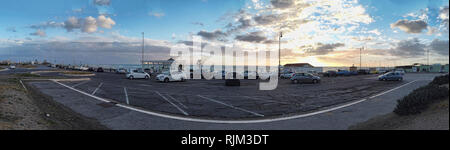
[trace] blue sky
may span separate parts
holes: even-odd
[[[69,60],[95,64],[138,63],[140,32],[146,32],[146,49],[149,53],[145,59],[167,59],[171,46],[191,40],[193,36],[201,36],[206,43],[216,45],[235,44],[243,50],[249,50],[262,46],[277,50],[276,37],[280,30],[284,33],[283,42],[282,63],[306,62],[319,66],[331,66],[352,65],[359,62],[359,48],[365,46],[365,65],[372,66],[381,64],[386,66],[403,65],[414,63],[424,63],[424,53],[430,50],[433,63],[448,63],[448,4],[449,0],[342,0],[322,1],[300,0],[107,0],[42,0],[38,1],[22,0],[2,0],[0,4],[0,51],[0,59],[25,60],[44,59],[65,63]]]

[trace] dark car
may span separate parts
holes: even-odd
[[[345,70],[339,70],[337,73],[338,76],[349,76],[353,74],[349,71]]]
[[[100,68],[97,68],[96,72],[104,72],[104,71],[102,67],[98,67]]]
[[[337,76],[337,72],[335,71],[328,71],[322,74],[324,75],[322,76],[327,77],[336,77]]]
[[[365,75],[369,74],[369,70],[361,69],[359,71],[358,69],[358,74],[361,75]]]
[[[320,82],[321,81],[320,77],[312,75],[313,74],[307,73],[296,73],[296,75],[295,73],[291,79],[290,79],[292,83],[296,84],[301,83],[311,83],[315,84]]]

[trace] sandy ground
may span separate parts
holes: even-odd
[[[24,89],[17,78],[10,76],[0,76],[0,130],[67,130],[65,129],[74,130],[78,130],[80,129],[87,130],[108,129],[94,120],[82,116],[55,102],[49,97],[42,94],[37,90],[32,87],[26,87],[27,90]]]
[[[386,130],[449,130],[449,99],[447,99],[435,104],[431,105],[426,111],[422,113],[417,115],[407,116],[399,116],[394,113],[389,114],[376,117],[366,122],[350,127],[349,129],[360,130],[381,130],[379,129]]]

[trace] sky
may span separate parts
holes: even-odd
[[[159,60],[168,59],[171,48],[176,45],[192,46],[192,39],[196,36],[201,37],[203,45],[225,46],[233,46],[242,51],[278,51],[278,33],[283,32],[281,40],[281,63],[309,63],[315,66],[359,66],[361,53],[363,67],[408,65],[414,63],[427,63],[428,53],[430,64],[438,63],[449,64],[449,17],[448,0],[279,0],[63,0],[41,0],[37,1],[23,0],[1,0],[0,5],[0,60],[27,61],[38,59],[56,63],[73,64],[139,64],[141,55],[142,32],[145,32],[145,60]]]

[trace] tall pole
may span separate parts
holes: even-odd
[[[361,52],[362,54],[362,48],[360,48],[360,68],[358,69],[362,69],[362,57]]]
[[[430,72],[430,68],[429,59],[429,49],[427,49],[427,72]]]
[[[142,32],[142,51],[141,58],[142,56],[141,61],[141,65],[143,71],[144,68],[144,49],[145,45],[144,32]]]
[[[281,74],[281,39],[283,36],[282,32],[280,32],[279,39],[279,58],[278,73],[279,77]]]

